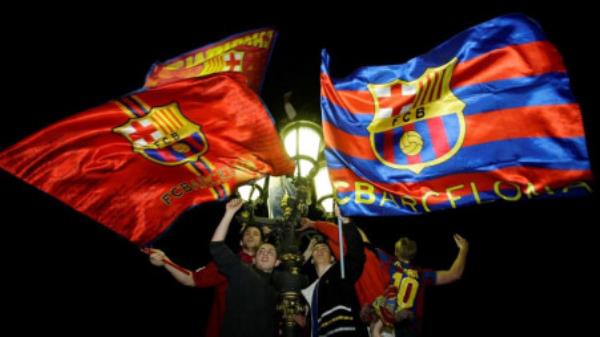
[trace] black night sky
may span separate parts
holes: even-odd
[[[275,26],[280,32],[266,77],[262,96],[278,124],[284,121],[282,94],[293,89],[292,101],[301,117],[319,121],[319,80],[320,48],[327,47],[332,57],[332,77],[343,77],[359,66],[400,63],[425,52],[463,30],[494,17],[520,11],[538,21],[550,39],[561,51],[572,81],[572,88],[581,105],[592,167],[598,177],[599,137],[597,89],[597,65],[592,27],[595,23],[586,7],[556,8],[514,7],[494,8],[482,3],[477,8],[448,4],[450,10],[422,7],[392,10],[378,9],[372,4],[341,15],[332,9],[292,8],[272,14],[233,16],[216,9],[155,8],[145,11],[98,8],[69,8],[79,14],[60,14],[15,12],[15,20],[3,25],[3,97],[4,109],[0,150],[56,121],[141,87],[149,65],[236,33],[265,26]],[[598,194],[578,199],[536,200],[518,203],[502,202],[435,213],[419,217],[362,219],[362,226],[374,243],[391,253],[394,240],[401,236],[412,236],[419,243],[418,263],[436,269],[449,268],[457,251],[451,235],[457,231],[472,242],[464,278],[459,283],[430,289],[427,294],[425,324],[426,336],[488,335],[492,333],[582,333],[590,324],[594,295],[595,241],[593,236]],[[21,335],[37,332],[62,335],[125,334],[132,336],[202,336],[213,290],[187,288],[176,283],[164,270],[153,267],[134,245],[53,198],[2,172],[2,237],[4,253],[2,300],[4,311],[3,328]],[[222,204],[205,204],[184,213],[157,246],[165,250],[172,259],[189,268],[197,268],[209,261],[208,241],[225,208]]]

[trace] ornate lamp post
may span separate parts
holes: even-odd
[[[256,182],[239,187],[238,192],[246,202],[245,210],[240,213],[240,220],[247,223],[266,225],[271,231],[270,235],[279,247],[279,256],[283,266],[283,273],[276,281],[280,294],[280,302],[277,308],[282,316],[283,336],[299,336],[295,318],[297,314],[303,314],[303,309],[300,291],[306,282],[306,277],[300,273],[300,268],[304,261],[300,251],[301,237],[297,230],[300,218],[307,215],[312,205],[330,215],[333,209],[332,188],[322,156],[324,145],[320,126],[315,123],[307,121],[294,121],[283,128],[281,135],[287,153],[297,163],[293,177],[267,177]],[[256,213],[267,200],[268,216],[258,216]]]

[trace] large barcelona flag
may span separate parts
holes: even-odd
[[[60,121],[26,138],[20,142],[0,152],[0,167],[37,188],[50,194],[140,246],[149,243],[163,233],[178,215],[196,204],[228,198],[237,185],[267,174],[275,175],[292,174],[295,165],[286,155],[270,115],[260,99],[247,85],[246,79],[240,74],[228,73],[181,80],[124,96]]]
[[[338,80],[331,78],[329,71],[330,58],[326,51],[322,51],[321,82],[321,101],[328,167],[344,215],[397,215],[418,214],[434,210],[493,201],[500,199],[511,201],[592,191],[589,183],[592,179],[580,109],[570,90],[569,80],[559,52],[546,38],[538,25],[523,15],[516,14],[496,18],[466,30],[425,54],[398,65],[362,67],[347,77]]]

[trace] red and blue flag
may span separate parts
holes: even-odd
[[[569,79],[559,51],[547,39],[537,23],[519,13],[496,18],[473,27],[453,37],[427,53],[397,65],[362,67],[343,79],[332,79],[329,72],[330,58],[326,51],[322,51],[321,82],[321,102],[328,168],[343,214],[367,216],[420,214],[434,210],[488,202],[500,199],[511,201],[592,191],[589,183],[592,178],[580,108],[571,92]]]

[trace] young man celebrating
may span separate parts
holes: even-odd
[[[170,260],[163,251],[156,249],[150,249],[150,260],[152,264],[160,267],[164,267],[178,282],[186,286],[203,288],[212,287],[216,288],[205,334],[206,337],[220,337],[226,306],[227,278],[219,272],[216,264],[212,262],[201,268],[194,271],[191,271],[178,265]],[[263,240],[263,234],[260,228],[252,225],[247,225],[242,232],[242,238],[240,242],[241,249],[238,256],[243,263],[251,265],[256,251]],[[232,200],[226,207],[226,211],[220,223],[230,223],[243,203]]]
[[[226,298],[226,308],[221,337],[270,337],[275,336],[277,331],[276,308],[278,294],[272,283],[273,269],[279,264],[276,247],[269,243],[264,243],[259,246],[255,256],[253,266],[246,265],[231,250],[224,242],[229,228],[230,221],[222,221],[216,229],[211,241],[210,250],[220,272],[226,276],[228,283]],[[227,204],[227,210],[234,213],[241,207],[242,201],[238,199],[234,199]]]
[[[390,270],[390,276],[392,283],[386,290],[383,295],[379,297],[373,302],[370,313],[364,313],[364,319],[371,322],[371,332],[373,337],[380,337],[384,328],[393,329],[396,337],[414,337],[420,335],[422,322],[424,297],[424,288],[431,285],[441,285],[451,283],[461,278],[465,267],[469,244],[462,236],[455,234],[454,239],[459,251],[450,269],[436,271],[426,270],[416,267],[412,264],[417,252],[417,245],[415,241],[405,237],[399,239],[395,245],[396,262],[392,266]]]
[[[325,242],[317,243],[312,246],[311,262],[314,266],[318,278],[309,286],[301,291],[310,306],[310,329],[312,337],[323,336],[348,336],[367,337],[367,331],[360,318],[360,308],[356,294],[354,285],[361,275],[365,261],[365,255],[361,237],[357,229],[348,218],[342,217],[344,235],[347,246],[347,252],[345,256],[345,278],[341,278],[340,264],[336,262],[330,247]],[[300,231],[312,226],[310,222],[303,221]],[[339,212],[336,206],[336,212],[339,217]]]

